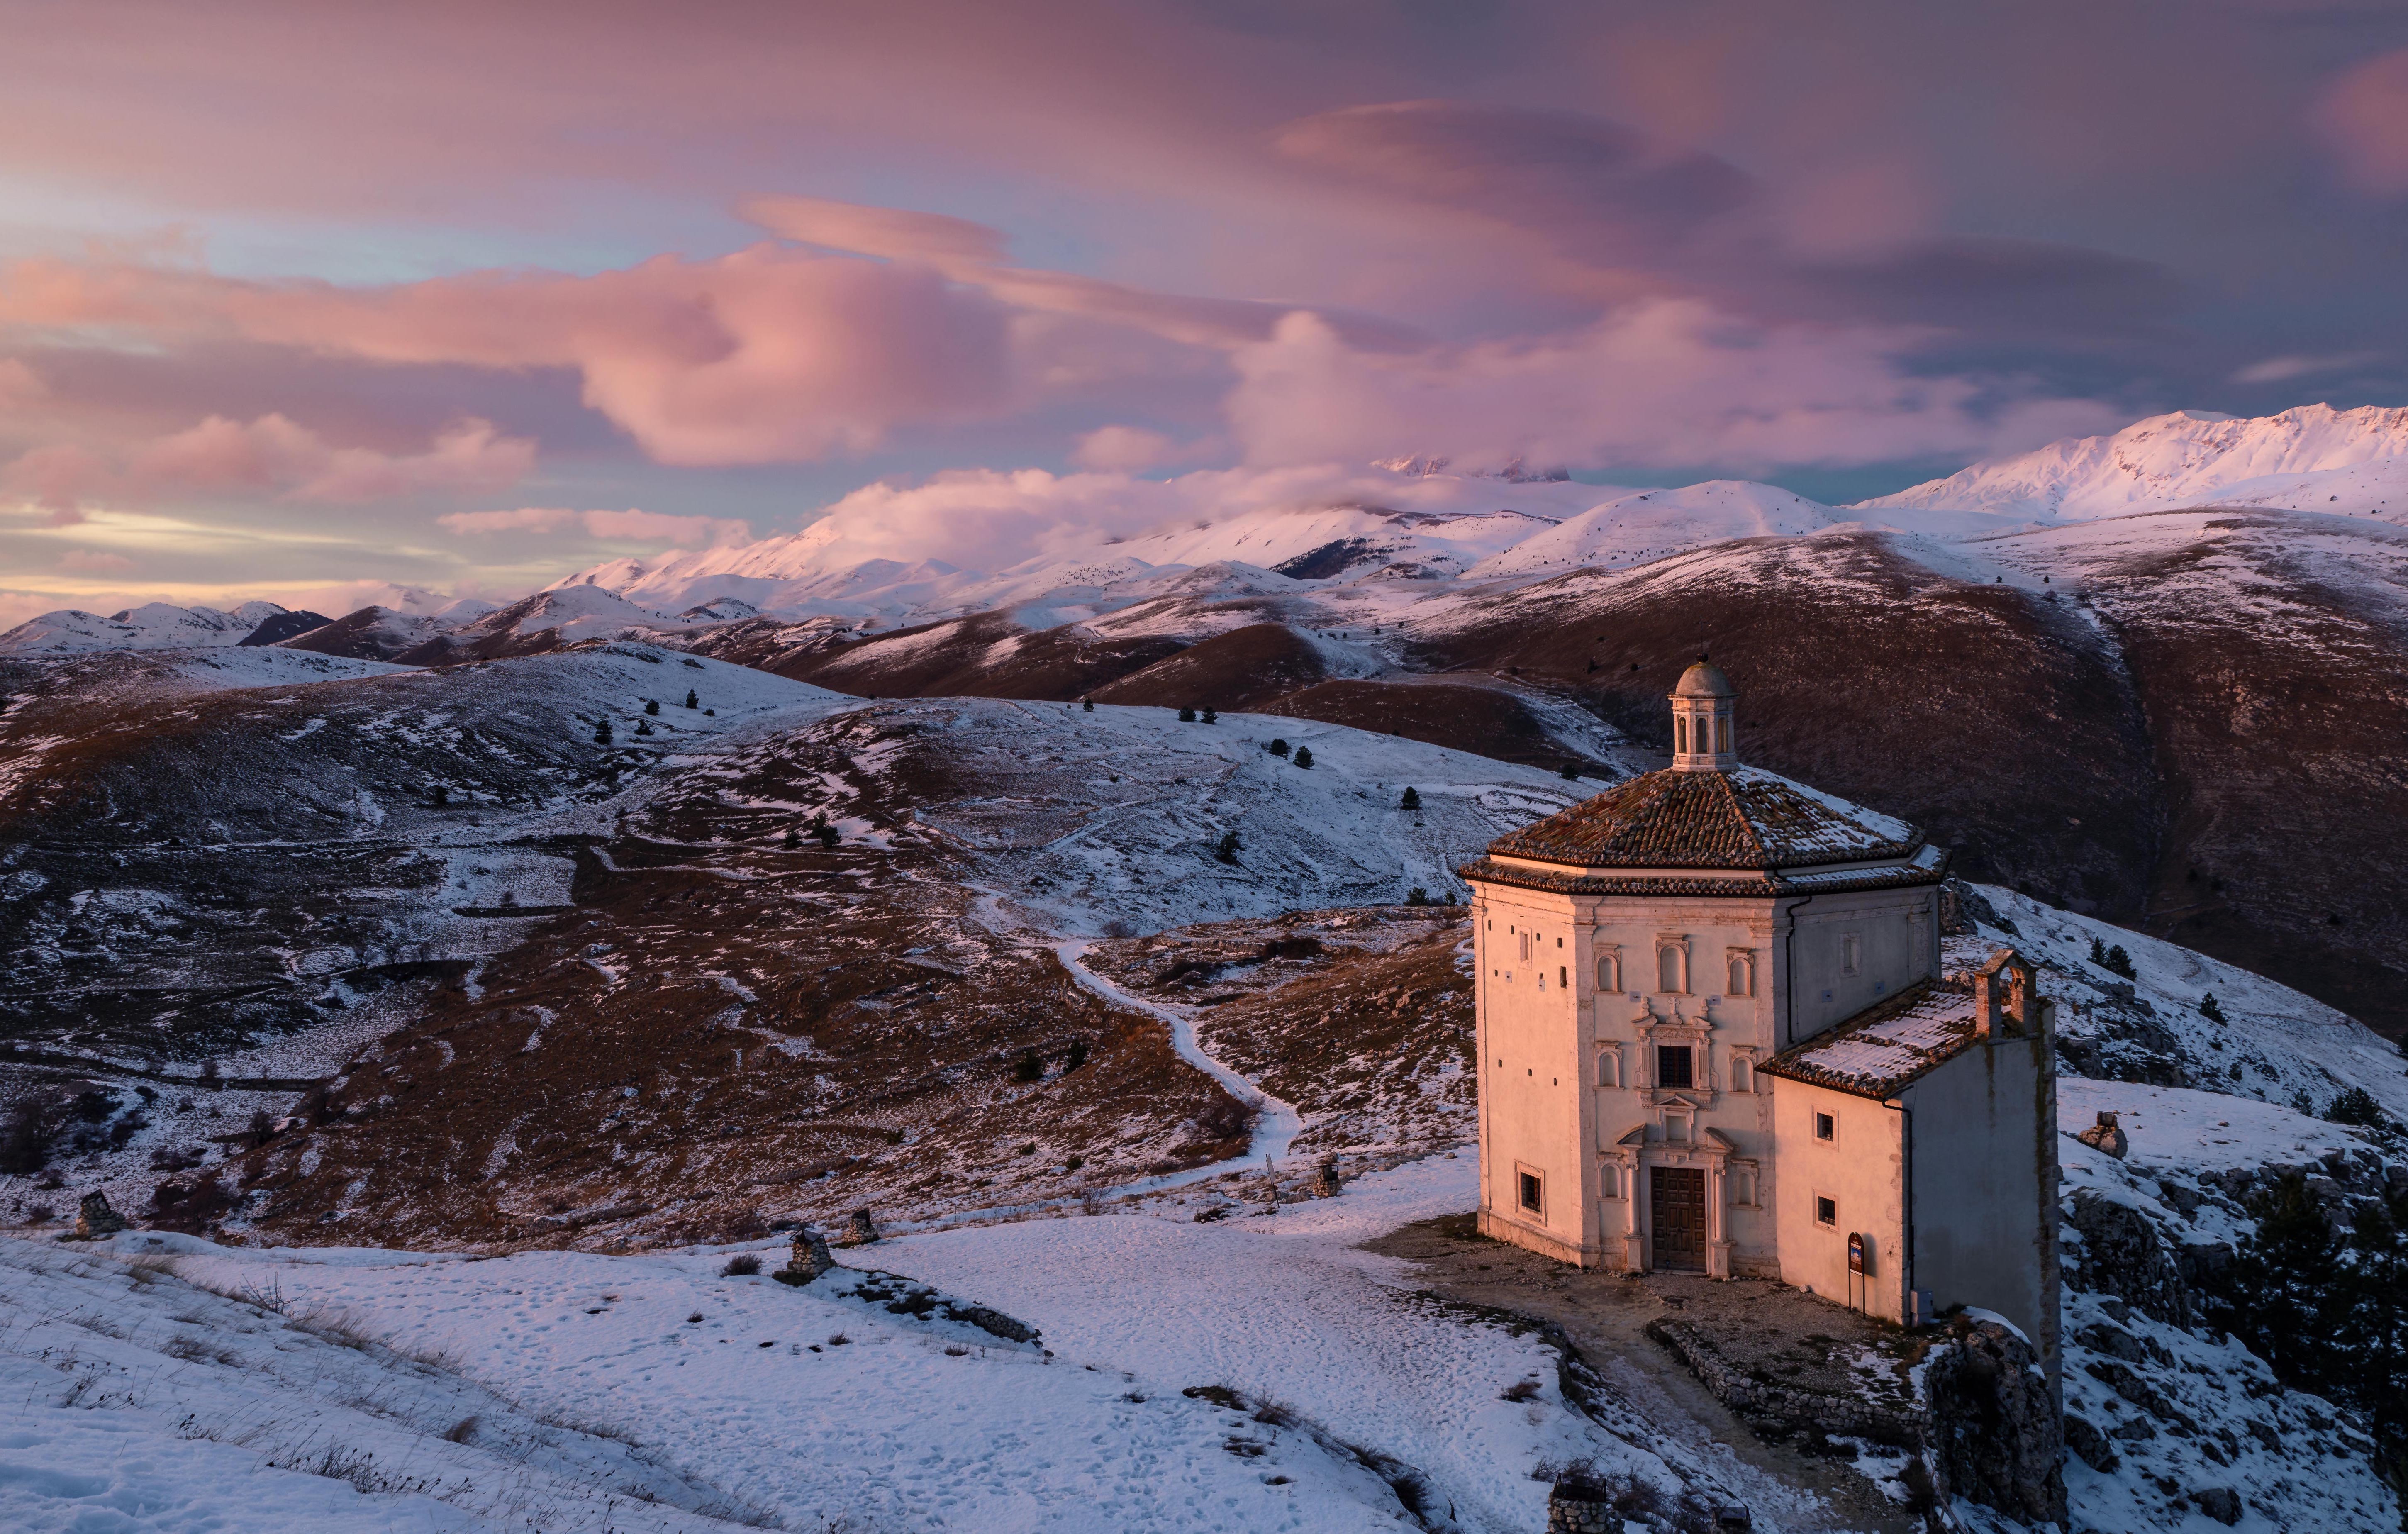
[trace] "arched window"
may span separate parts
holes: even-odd
[[[1675,714],[1676,753],[1686,753],[1690,751],[1688,741],[1688,719],[1686,714]]]
[[[1596,964],[1598,987],[1601,993],[1614,993],[1622,990],[1618,953],[1608,952],[1599,953]]]
[[[1755,989],[1754,961],[1751,954],[1738,953],[1729,957],[1727,993],[1733,997],[1753,996]]]
[[[1710,753],[1719,751],[1717,724],[1713,715],[1699,717],[1701,742],[1700,751]]]
[[[1598,1086],[1609,1088],[1620,1088],[1623,1084],[1621,1053],[1618,1045],[1608,1045],[1598,1054]]]
[[[1747,1094],[1753,1093],[1753,1074],[1751,1058],[1743,1054],[1733,1054],[1729,1061],[1730,1090],[1735,1093]],[[1742,1202],[1753,1202],[1751,1198]]]
[[[1667,945],[1659,949],[1659,992],[1677,994],[1686,992],[1685,952],[1676,945]]]

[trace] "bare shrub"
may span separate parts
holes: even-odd
[[[1535,1398],[1541,1392],[1538,1380],[1526,1378],[1509,1386],[1500,1393],[1500,1399],[1516,1403],[1526,1402]]]
[[[852,1340],[846,1333],[840,1330],[828,1337],[826,1340],[828,1345],[833,1346],[848,1345]]]
[[[211,1362],[231,1367],[239,1365],[243,1362],[239,1355],[226,1349],[192,1337],[178,1337],[165,1343],[160,1350],[170,1356],[188,1362]]]
[[[461,1419],[440,1436],[444,1441],[456,1444],[468,1444],[476,1436],[480,1424],[478,1416],[471,1414]]]
[[[1230,1140],[1250,1138],[1258,1110],[1225,1094],[1218,1094],[1194,1116],[1193,1122],[1211,1139],[1216,1140]]]
[[[746,1253],[733,1255],[721,1269],[721,1275],[730,1277],[757,1275],[761,1269],[761,1259],[757,1254]]]

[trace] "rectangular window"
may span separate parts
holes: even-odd
[[[1539,1175],[1526,1171],[1521,1171],[1518,1176],[1520,1206],[1526,1211],[1536,1213],[1543,1213],[1542,1180]]]
[[[1689,1046],[1657,1046],[1656,1056],[1656,1083],[1659,1087],[1686,1089],[1694,1085],[1692,1064],[1693,1051]]]
[[[1843,975],[1856,976],[1860,972],[1862,958],[1862,941],[1860,937],[1852,934],[1842,937],[1842,967]]]
[[[1813,1114],[1814,1138],[1822,1141],[1833,1141],[1835,1138],[1835,1120],[1832,1114],[1818,1111]]]
[[[1562,989],[1569,989],[1568,966],[1558,966],[1558,987]]]
[[[1837,1219],[1835,1199],[1818,1195],[1814,1199],[1815,1220],[1818,1225],[1828,1227],[1836,1227]]]

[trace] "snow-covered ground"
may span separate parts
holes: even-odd
[[[1178,1210],[1041,1220],[896,1240],[848,1256],[1039,1326],[1042,1345],[1010,1342],[939,1313],[913,1314],[908,1286],[849,1296],[844,1273],[800,1290],[760,1277],[722,1277],[724,1254],[615,1256],[544,1252],[487,1260],[346,1250],[225,1251],[185,1237],[129,1234],[104,1249],[0,1243],[0,1523],[29,1529],[509,1527],[539,1505],[551,1528],[696,1528],[732,1509],[788,1529],[1369,1530],[1412,1527],[1396,1485],[1416,1484],[1428,1527],[1519,1532],[1542,1524],[1546,1488],[1531,1469],[1579,1457],[1665,1481],[1663,1462],[1605,1432],[1558,1397],[1554,1354],[1534,1338],[1422,1302],[1399,1283],[1398,1265],[1352,1248],[1398,1223],[1458,1210],[1472,1198],[1472,1161],[1437,1158],[1360,1181],[1339,1198],[1202,1226]],[[174,1254],[174,1275],[126,1270],[141,1254]],[[1511,1402],[1501,1393],[1527,1379],[1537,1393]]]

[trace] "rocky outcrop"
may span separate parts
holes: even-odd
[[[1755,1426],[1776,1432],[1860,1438],[1909,1450],[1940,1503],[1960,1497],[2028,1523],[2064,1522],[2067,1496],[2059,1462],[2063,1438],[2055,1400],[2036,1350],[2018,1331],[1998,1322],[1958,1319],[1947,1338],[1934,1340],[1916,1395],[1890,1399],[1799,1388],[1734,1368],[1700,1328],[1681,1321],[1653,1321],[1647,1334],[1675,1352],[1714,1396]]]
[[[2187,1329],[2196,1311],[2192,1290],[2169,1245],[2150,1220],[2138,1210],[2087,1188],[2077,1191],[2071,1199],[2066,1220],[2081,1240],[2066,1244],[2067,1281],[2072,1288],[2115,1296],[2154,1318]]]
[[[1935,1355],[1925,1382],[1931,1433],[1928,1455],[1937,1484],[1950,1494],[2000,1511],[2027,1523],[2064,1523],[2067,1493],[2060,1465],[2062,1432],[2059,1416],[2037,1351],[2018,1331],[1993,1321],[1959,1321],[1953,1346]]]

